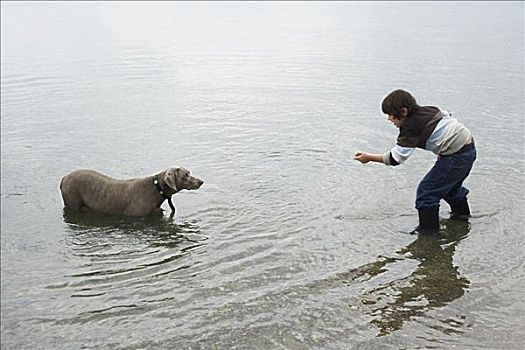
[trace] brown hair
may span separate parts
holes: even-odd
[[[416,101],[414,97],[408,92],[403,90],[398,89],[393,91],[388,95],[384,99],[382,103],[382,109],[383,113],[396,117],[401,117],[401,109],[404,107],[408,109],[408,117],[419,108],[419,106]]]

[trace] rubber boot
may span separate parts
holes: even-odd
[[[419,220],[419,224],[410,234],[436,234],[439,230],[439,208],[438,206],[426,209],[418,209]]]
[[[467,198],[461,198],[451,205],[451,214],[450,219],[457,220],[463,220],[463,221],[467,220],[470,216],[470,211],[468,203]]]

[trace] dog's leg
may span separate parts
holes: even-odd
[[[168,203],[172,211],[172,214],[174,214],[176,210],[176,209],[172,202],[171,197],[168,198]]]

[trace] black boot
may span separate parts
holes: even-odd
[[[439,207],[437,206],[432,208],[426,209],[418,209],[419,220],[419,224],[410,234],[436,234],[439,230]]]
[[[467,198],[462,198],[458,200],[455,203],[450,205],[451,207],[451,215],[450,219],[457,220],[467,220],[470,216],[470,211],[468,203]]]

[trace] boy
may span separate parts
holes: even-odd
[[[442,198],[451,206],[451,219],[465,219],[469,217],[470,213],[467,197],[469,190],[462,186],[464,181],[468,177],[476,157],[476,151],[473,138],[470,131],[447,112],[436,107],[430,106],[419,106],[413,96],[408,92],[401,90],[395,90],[385,97],[382,103],[382,112],[388,115],[388,120],[394,124],[400,130],[397,140],[397,145],[384,154],[371,154],[360,151],[356,153],[354,158],[362,163],[378,162],[394,166],[401,164],[411,155],[416,147],[431,151],[438,156],[437,161],[419,184],[415,204],[419,217],[419,226],[410,233],[436,233],[439,229],[439,203]]]

